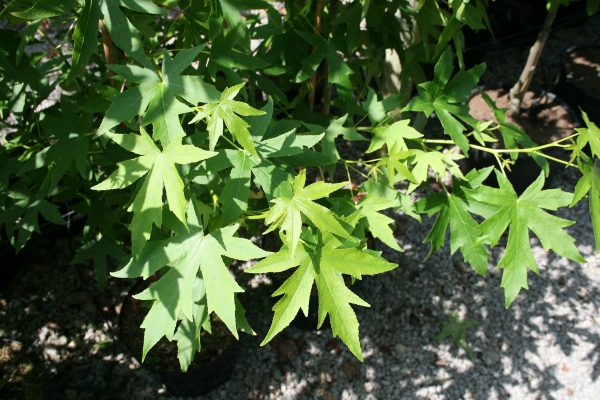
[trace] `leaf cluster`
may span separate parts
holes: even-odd
[[[523,130],[507,121],[505,112],[486,97],[496,120],[480,121],[470,115],[467,103],[486,66],[463,67],[464,29],[489,29],[484,1],[424,0],[302,2],[153,0],[31,0],[9,3],[0,13],[7,27],[0,32],[0,226],[4,237],[20,250],[48,224],[65,224],[71,212],[84,218],[73,262],[94,265],[99,285],[106,285],[109,270],[114,278],[144,279],[148,287],[134,297],[145,304],[143,359],[162,338],[177,342],[181,369],[187,370],[216,318],[235,336],[254,333],[243,304],[244,273],[276,275],[283,281],[274,291],[273,319],[263,345],[287,327],[299,312],[309,313],[310,296],[316,296],[319,327],[328,319],[332,330],[356,357],[363,359],[355,306],[370,306],[351,287],[365,276],[387,273],[399,266],[385,259],[381,250],[400,252],[395,215],[402,214],[418,220],[435,216],[433,228],[424,240],[435,251],[459,252],[478,274],[485,275],[490,268],[490,248],[506,247],[499,264],[507,307],[528,284],[528,271],[539,272],[529,241],[533,232],[543,247],[580,263],[584,261],[567,229],[573,223],[550,213],[588,198],[597,246],[600,250],[600,129],[592,122],[556,144],[536,144]],[[573,194],[544,186],[552,157],[544,152],[554,145],[572,152],[567,164],[583,174]],[[533,157],[544,171],[526,191],[518,195],[504,174],[520,154]],[[467,171],[461,163],[474,150],[492,153],[498,166]],[[403,66],[394,78],[400,83],[390,91],[389,57],[392,50]],[[444,132],[437,136],[423,126],[435,116]],[[443,334],[459,341],[466,330],[453,325]],[[494,173],[498,186],[488,183]],[[591,12],[598,3],[589,1]]]

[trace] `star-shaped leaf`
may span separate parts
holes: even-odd
[[[173,60],[167,53],[164,54],[161,75],[157,74],[154,70],[133,65],[110,65],[109,68],[131,82],[139,84],[124,91],[111,99],[111,105],[107,110],[104,118],[98,130],[98,135],[109,131],[121,122],[130,122],[138,115],[143,115],[142,125],[153,124],[153,136],[165,146],[171,141],[179,139],[185,135],[179,119],[179,115],[193,110],[187,105],[202,102],[208,102],[218,98],[218,92],[213,85],[204,82],[201,76],[181,75],[205,46],[201,45],[196,47],[179,51]]]
[[[265,214],[265,223],[270,226],[266,233],[279,228],[283,231],[290,242],[290,251],[293,256],[300,241],[300,236],[302,229],[302,220],[301,215],[303,215],[322,232],[328,232],[352,240],[352,238],[335,217],[331,211],[313,201],[328,196],[332,193],[342,188],[346,183],[331,184],[323,182],[316,182],[305,187],[306,173],[303,169],[295,178],[292,186],[293,190],[292,196],[284,196],[274,199],[272,208]]]
[[[71,262],[72,264],[83,263],[85,259],[93,261],[96,280],[100,288],[105,288],[108,275],[107,269],[108,259],[116,260],[120,262],[124,259],[125,255],[124,249],[122,245],[109,237],[99,235],[84,242],[82,246],[76,252]]]
[[[328,41],[317,35],[311,34],[297,30],[296,33],[313,46],[314,50],[312,54],[303,60],[302,65],[295,78],[295,82],[302,82],[308,80],[316,71],[321,63],[325,60],[327,61],[327,66],[328,82],[335,84],[342,95],[349,95],[352,85],[350,78],[354,71],[345,62],[334,45],[332,41]]]
[[[377,163],[370,173],[378,179],[377,175],[379,174],[379,168],[384,168],[385,170],[387,181],[394,184],[401,180],[407,179],[414,184],[420,183],[410,170],[410,163],[411,159],[415,154],[415,150],[411,150],[395,151],[390,153],[386,156],[382,157]]]
[[[5,224],[7,232],[12,233],[11,238],[12,244],[17,250],[21,250],[29,240],[34,232],[39,232],[39,215],[43,216],[46,220],[56,224],[62,225],[65,223],[60,214],[58,207],[47,200],[41,195],[32,192],[24,185],[18,184],[9,190],[8,197],[13,201],[8,208],[2,211],[0,215],[0,224]]]
[[[528,289],[527,274],[529,269],[538,274],[538,267],[533,255],[529,240],[529,230],[533,231],[545,249],[552,250],[561,255],[578,262],[585,262],[575,245],[573,238],[563,230],[575,222],[551,215],[546,210],[554,211],[571,203],[573,195],[558,189],[542,190],[544,183],[543,173],[518,197],[509,180],[496,170],[499,189],[483,186],[472,192],[469,196],[485,205],[477,211],[486,219],[480,226],[481,231],[493,247],[498,243],[502,234],[508,229],[508,241],[506,249],[498,265],[503,270],[502,285],[505,291],[505,301],[507,308],[513,302],[522,288]]]
[[[345,140],[352,141],[359,141],[366,140],[363,136],[358,133],[355,127],[345,127],[344,125],[348,117],[348,113],[336,119],[333,119],[324,130],[325,135],[321,143],[321,151],[330,165],[328,169],[329,174],[333,174],[335,166],[335,162],[341,158],[337,150],[336,143],[336,138],[341,135]],[[323,131],[323,127],[311,126],[309,128],[317,129],[317,131]]]
[[[198,107],[198,113],[189,123],[194,123],[204,119],[206,120],[209,137],[209,147],[212,151],[222,135],[224,124],[239,144],[253,156],[258,156],[249,129],[250,125],[243,119],[239,116],[259,116],[265,114],[265,111],[256,109],[243,102],[233,100],[246,83],[240,84],[226,88],[218,101],[212,101],[202,106]]]
[[[357,226],[359,222],[362,218],[365,223],[365,228],[369,230],[373,236],[381,241],[391,248],[397,251],[403,251],[398,244],[390,225],[394,223],[393,219],[379,212],[386,209],[400,207],[400,201],[394,201],[374,195],[367,195],[361,202],[356,205],[356,211],[343,219],[352,226]]]
[[[600,158],[600,128],[588,118],[587,114],[583,111],[582,115],[587,127],[583,128],[576,128],[578,135],[576,144],[571,157],[571,161],[572,161],[581,154],[584,148],[589,144],[592,154],[596,159]]]
[[[188,234],[167,239],[149,242],[139,257],[130,260],[126,266],[111,275],[121,278],[149,277],[165,267],[170,267],[161,277],[147,289],[135,297],[142,300],[154,300],[153,304],[141,327],[145,329],[144,348],[144,356],[165,335],[169,340],[173,340],[178,320],[193,322],[194,329],[185,334],[190,341],[195,339],[196,327],[203,323],[199,319],[200,307],[205,303],[207,314],[215,312],[237,339],[239,328],[247,326],[247,322],[236,308],[235,294],[243,292],[242,288],[238,285],[223,260],[223,256],[240,260],[247,260],[264,257],[269,254],[257,247],[248,240],[233,236],[239,226],[233,225],[214,231],[206,236],[200,229],[194,229]]]
[[[498,129],[502,137],[505,148],[516,148],[520,147],[527,148],[538,146],[525,131],[520,127],[507,121],[507,113],[508,109],[503,109],[497,106],[490,96],[483,90],[480,94],[492,111],[498,123]],[[531,153],[530,155],[534,160],[547,175],[549,172],[549,165],[548,160],[539,154]],[[519,154],[515,152],[510,154],[510,157],[514,160],[516,160]],[[474,127],[474,134],[476,134],[477,127]]]
[[[437,212],[439,213],[434,224],[425,241],[431,243],[431,252],[436,252],[445,244],[448,227],[450,230],[450,249],[451,255],[460,250],[466,262],[470,264],[476,272],[486,276],[488,268],[488,253],[482,238],[482,233],[479,225],[471,215],[469,201],[463,190],[467,188],[472,190],[478,188],[491,172],[491,167],[481,171],[473,170],[467,175],[465,181],[453,180],[453,193],[434,194],[429,196],[418,203],[419,211],[431,215]]]
[[[414,190],[421,183],[426,181],[429,175],[429,168],[438,176],[442,178],[445,174],[447,169],[454,176],[464,179],[464,177],[459,167],[455,161],[464,158],[462,155],[451,153],[444,153],[440,151],[426,151],[416,149],[411,150],[413,157],[411,162],[414,166],[411,172],[415,179],[413,183],[409,186],[409,191]]]
[[[192,145],[182,145],[180,141],[172,141],[161,151],[142,127],[140,135],[130,134],[120,134],[106,133],[108,137],[123,148],[140,156],[133,159],[126,160],[117,164],[118,169],[103,181],[91,188],[95,190],[108,190],[125,188],[144,176],[146,177],[135,198],[131,208],[134,214],[131,225],[132,235],[132,244],[134,253],[139,254],[145,243],[149,238],[153,224],[160,227],[162,222],[163,188],[166,195],[169,208],[185,225],[185,206],[184,185],[175,164],[187,164],[201,161],[218,154],[200,149]]]
[[[297,267],[290,277],[276,290],[273,296],[282,296],[273,308],[274,316],[271,326],[262,344],[266,344],[276,335],[289,325],[301,309],[306,316],[308,314],[310,294],[313,286],[316,282],[319,300],[318,325],[322,325],[325,319],[329,314],[333,335],[341,338],[355,356],[362,360],[363,358],[359,340],[359,324],[351,305],[370,306],[346,286],[342,273],[360,280],[363,275],[374,275],[392,270],[398,266],[384,260],[376,253],[363,249],[340,247],[341,243],[332,236],[327,234],[325,244],[301,245],[293,256],[287,247],[269,256],[246,271],[252,273],[280,272]]]
[[[103,17],[103,21],[114,43],[127,54],[135,60],[146,67],[151,68],[153,64],[144,52],[141,34],[137,28],[133,25],[120,8],[123,7],[136,12],[156,15],[163,14],[167,11],[148,0],[139,1],[127,0],[104,0],[100,2],[100,7]]]
[[[370,153],[380,149],[386,143],[389,152],[392,153],[399,151],[403,151],[408,149],[405,142],[405,139],[417,139],[423,136],[423,135],[409,125],[410,120],[402,120],[396,122],[389,126],[378,127],[374,129],[370,145],[366,152]]]
[[[466,103],[468,96],[472,93],[485,69],[485,64],[480,64],[468,70],[461,70],[451,79],[454,62],[454,55],[449,48],[443,53],[434,69],[434,80],[417,85],[418,96],[414,97],[406,107],[405,110],[422,112],[429,117],[434,111],[445,131],[462,150],[467,153],[470,144],[464,133],[465,127],[457,118],[467,123],[477,125],[477,121],[470,117]]]

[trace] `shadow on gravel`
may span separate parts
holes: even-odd
[[[359,313],[363,344],[371,353],[362,365],[360,378],[332,384],[333,398],[366,398],[370,396],[387,399],[474,398],[534,398],[538,399],[591,398],[589,383],[597,385],[600,372],[600,330],[597,319],[600,300],[598,258],[594,258],[592,229],[583,203],[575,209],[563,211],[562,216],[571,219],[579,219],[578,226],[571,231],[589,263],[584,265],[571,262],[537,247],[535,252],[540,268],[540,275],[529,274],[530,291],[524,291],[508,310],[504,310],[499,271],[493,269],[501,257],[501,251],[495,251],[490,260],[491,275],[487,278],[478,277],[458,260],[451,262],[447,247],[424,261],[419,261],[425,253],[418,240],[426,233],[415,223],[408,221],[404,231],[414,233],[414,240],[403,238],[406,253],[397,258],[401,268],[386,277],[376,278],[360,286],[359,294],[369,301],[373,308]],[[436,339],[444,321],[454,309],[462,312],[468,319],[478,321],[480,327],[469,330],[466,339],[475,355],[473,360],[449,340],[439,343]],[[334,369],[342,367],[342,360],[324,360],[324,365],[334,365]],[[588,392],[580,393],[581,386],[586,387]],[[539,246],[536,238],[531,243]]]
[[[247,292],[241,297],[257,336],[242,336],[243,343],[230,381],[202,398],[207,399],[329,399],[534,398],[538,399],[593,398],[589,393],[600,386],[600,335],[598,311],[600,304],[599,257],[594,257],[592,230],[585,204],[564,211],[561,216],[580,221],[572,231],[589,264],[578,265],[535,247],[535,254],[540,266],[540,276],[530,275],[530,290],[522,293],[510,309],[505,311],[499,273],[495,268],[502,251],[495,251],[490,260],[491,274],[482,279],[444,249],[424,260],[429,248],[421,243],[433,221],[421,225],[407,218],[398,216],[399,241],[407,252],[401,254],[382,248],[387,258],[400,264],[398,270],[360,282],[352,288],[372,306],[368,309],[356,307],[360,325],[365,362],[357,362],[343,344],[332,338],[330,330],[306,331],[292,326],[266,347],[258,347],[270,324],[273,286],[266,281],[254,286],[249,275],[240,273],[239,278]],[[59,243],[39,245],[43,256],[25,266],[12,285],[0,292],[0,368],[6,381],[17,373],[22,379],[0,389],[0,397],[26,399],[144,399],[167,398],[162,383],[135,361],[119,342],[116,322],[120,304],[132,283],[111,278],[106,292],[96,290],[92,271],[67,265],[67,250]],[[467,332],[466,339],[475,356],[471,359],[448,339],[440,342],[436,340],[443,323],[454,311],[480,324]]]

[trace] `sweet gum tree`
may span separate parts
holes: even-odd
[[[545,248],[579,262],[584,261],[566,227],[574,223],[551,213],[588,199],[598,249],[600,245],[600,129],[586,119],[586,126],[553,143],[538,146],[521,129],[505,122],[504,110],[494,108],[498,122],[475,120],[466,104],[486,66],[482,64],[467,69],[462,57],[464,29],[489,29],[484,1],[448,0],[331,1],[193,0],[39,0],[6,2],[0,13],[6,27],[0,30],[0,110],[2,114],[2,145],[0,149],[0,223],[7,238],[21,250],[44,220],[61,225],[66,211],[76,211],[86,217],[75,260],[92,260],[100,283],[105,283],[107,262],[120,263],[125,252],[129,257],[112,277],[153,279],[146,289],[135,296],[151,305],[143,323],[143,357],[163,337],[177,342],[181,368],[185,371],[201,347],[201,331],[209,331],[213,312],[233,334],[254,333],[238,295],[244,291],[230,268],[233,260],[257,261],[246,273],[285,273],[286,279],[274,292],[273,320],[263,345],[285,329],[299,312],[308,313],[311,292],[318,294],[318,325],[329,319],[333,335],[339,337],[356,357],[362,359],[357,318],[353,307],[369,305],[352,291],[349,282],[397,268],[368,246],[370,236],[396,251],[401,251],[385,210],[400,211],[420,221],[421,215],[435,216],[435,224],[425,240],[435,252],[449,243],[450,253],[460,252],[476,274],[485,275],[490,267],[501,269],[507,308],[527,286],[529,272],[539,273],[528,239],[534,234]],[[544,172],[519,196],[504,174],[519,153],[534,157]],[[557,188],[543,188],[551,161],[578,168],[582,175],[573,195]],[[465,172],[458,164],[472,148],[493,154],[498,166]],[[274,231],[275,253],[262,250],[249,238]],[[488,254],[495,245],[507,247],[498,265],[489,265]],[[442,188],[416,201],[414,194],[434,181]],[[438,118],[444,134],[435,136],[425,127],[429,118]],[[545,153],[550,148],[563,148],[571,154],[565,161]],[[497,175],[497,188],[484,183],[490,174]]]

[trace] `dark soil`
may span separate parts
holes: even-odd
[[[589,96],[600,100],[600,48],[589,48],[585,49],[575,50],[568,54],[568,60],[565,66],[565,71],[569,78],[571,83],[577,87],[580,91]]]
[[[589,119],[595,123],[600,124],[600,48],[581,48],[570,51],[566,56],[566,60],[562,74],[556,91],[564,98],[572,104],[576,104],[583,111],[587,113]]]
[[[538,144],[548,143],[569,135],[577,125],[574,115],[567,105],[561,102],[554,95],[548,94],[541,96],[530,91],[524,96],[522,104],[522,111],[519,115],[513,116],[507,114],[507,121],[520,127]],[[469,101],[470,114],[477,119],[497,121],[492,111],[481,95],[477,94]],[[509,105],[508,90],[498,89],[491,89],[485,91],[500,108],[508,109]]]

